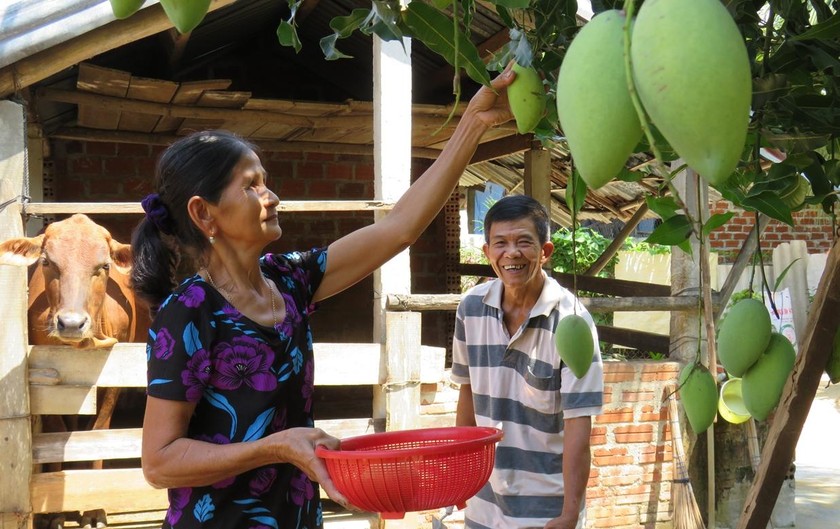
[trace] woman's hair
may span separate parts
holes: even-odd
[[[486,242],[489,242],[489,236],[491,227],[494,222],[511,221],[527,218],[531,219],[535,227],[539,239],[542,244],[549,241],[549,218],[546,208],[538,201],[528,195],[511,195],[502,198],[492,205],[486,213],[483,228]]]
[[[192,196],[199,196],[211,203],[218,203],[222,193],[231,181],[234,167],[249,150],[258,152],[253,145],[232,133],[224,131],[204,131],[194,133],[175,142],[163,152],[157,163],[155,178],[155,192],[144,199],[143,206],[147,213],[133,232],[132,239],[133,265],[131,275],[132,284],[137,293],[156,309],[177,285],[176,269],[184,256],[196,261],[210,243],[192,221],[186,207]]]

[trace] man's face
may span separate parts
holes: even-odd
[[[535,282],[540,282],[542,277],[541,268],[550,256],[553,250],[553,244],[549,242],[543,243],[539,240],[535,226],[530,218],[507,221],[496,221],[491,224],[488,242],[484,245],[483,250],[496,274],[508,288],[521,288]]]

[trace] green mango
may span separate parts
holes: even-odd
[[[127,18],[139,10],[145,1],[146,0],[110,0],[110,4],[114,15],[117,19],[123,19]]]
[[[576,167],[589,188],[598,189],[618,175],[641,138],[642,128],[628,91],[623,48],[625,14],[617,10],[609,10],[598,14],[580,30],[569,47],[558,74],[556,105],[559,119]]]
[[[745,144],[752,92],[750,65],[744,40],[731,16],[720,0],[648,0],[640,8],[632,36],[631,55],[635,83],[640,100],[654,124],[677,153],[710,184],[718,186],[724,183],[736,168]]]
[[[745,407],[755,419],[764,421],[778,404],[787,379],[793,368],[795,360],[795,351],[793,345],[784,335],[774,332],[771,337],[767,348],[755,364],[749,368],[742,378],[742,395]]]
[[[512,68],[516,75],[515,80],[508,86],[507,93],[509,105],[516,122],[518,131],[521,135],[532,132],[545,114],[546,98],[541,77],[533,67],[524,67],[514,63]]]
[[[717,413],[718,399],[716,380],[705,366],[695,363],[690,363],[682,368],[679,377],[679,390],[680,399],[689,422],[694,432],[698,434],[703,432],[711,426]]]
[[[184,34],[191,32],[203,19],[208,11],[211,0],[160,0],[160,3],[169,19],[177,29],[179,33]]]
[[[581,315],[572,314],[559,319],[555,329],[555,344],[557,352],[563,362],[567,365],[577,378],[582,378],[588,371],[593,359],[595,345],[591,329],[588,323]]]
[[[735,303],[726,315],[719,328],[717,342],[717,356],[721,363],[729,374],[735,377],[742,377],[747,370],[756,362],[766,349],[770,340],[772,329],[769,313],[763,303],[755,299],[748,298]]]

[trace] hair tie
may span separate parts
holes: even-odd
[[[147,219],[160,231],[167,234],[171,234],[170,225],[170,217],[168,209],[161,199],[159,193],[151,193],[141,200],[141,204]]]

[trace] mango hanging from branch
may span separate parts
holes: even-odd
[[[648,0],[641,7],[633,29],[631,52],[634,80],[640,100],[653,123],[684,161],[710,184],[718,186],[726,182],[737,166],[746,140],[752,91],[750,65],[744,40],[731,16],[720,0]]]
[[[567,139],[574,163],[589,188],[598,189],[617,176],[641,138],[642,129],[628,90],[623,50],[625,14],[617,10],[608,10],[597,15],[581,29],[570,45],[559,71],[557,85],[557,111],[563,133]]]
[[[516,74],[515,80],[509,85],[507,92],[509,105],[516,121],[518,132],[522,134],[533,132],[545,113],[546,103],[546,97],[541,77],[533,67],[523,67],[516,63],[511,67]]]
[[[591,329],[588,323],[581,315],[571,314],[559,319],[555,329],[555,344],[558,354],[563,362],[567,365],[577,378],[582,378],[588,371],[594,356],[594,340]]]

